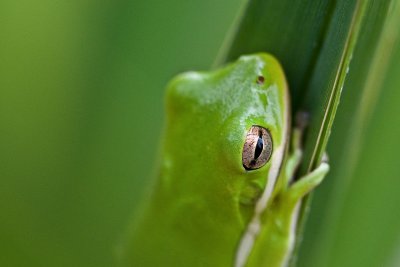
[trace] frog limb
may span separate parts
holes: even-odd
[[[287,192],[284,193],[290,201],[294,203],[298,202],[307,194],[313,190],[316,186],[320,184],[325,176],[329,170],[329,166],[327,162],[322,162],[317,168],[310,173],[302,177],[289,187]]]
[[[265,212],[262,214],[260,219],[265,227],[258,235],[251,253],[245,266],[259,266],[278,267],[287,266],[291,254],[295,243],[297,225],[299,210],[302,198],[316,187],[323,179],[329,169],[328,164],[324,162],[312,172],[295,180],[293,178],[298,166],[301,163],[302,151],[300,146],[302,131],[297,128],[293,130],[292,137],[291,152],[278,180],[278,184]]]

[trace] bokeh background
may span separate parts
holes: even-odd
[[[0,252],[0,266],[111,266],[118,242],[126,229],[146,184],[151,176],[163,119],[163,96],[166,82],[177,73],[192,69],[209,69],[240,6],[240,0],[168,1],[151,0],[147,1],[56,1],[52,0],[26,1],[2,0],[0,4]]]
[[[216,57],[226,34],[243,1],[239,0],[167,1],[53,1],[2,0],[0,6],[0,266],[112,266],[118,245],[152,174],[163,118],[163,94],[166,82],[175,74],[188,70],[209,69]],[[399,200],[400,177],[397,161],[400,127],[397,84],[400,56],[396,53],[383,93],[376,95],[368,110],[362,130],[364,138],[360,141],[356,132],[348,130],[362,94],[355,89],[345,91],[329,146],[333,171],[314,198],[311,215],[300,257],[300,266],[399,266]],[[361,144],[352,171],[340,169],[343,164],[340,160],[354,140],[347,138],[353,134]],[[340,185],[335,184],[335,177],[342,177]],[[321,255],[318,262],[314,260],[316,254]]]

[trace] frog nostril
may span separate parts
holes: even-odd
[[[260,76],[262,75],[258,76],[256,81],[258,85],[259,84],[263,84],[265,80],[264,76]]]

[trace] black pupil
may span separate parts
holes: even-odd
[[[263,149],[263,140],[261,136],[259,136],[258,139],[257,144],[255,149],[254,158],[255,159],[256,159],[260,156]]]

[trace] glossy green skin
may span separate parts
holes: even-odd
[[[132,227],[132,232],[122,261],[124,266],[231,266],[238,265],[235,258],[243,235],[254,215],[255,206],[267,184],[272,161],[276,158],[275,149],[286,147],[289,130],[289,114],[288,91],[283,71],[276,59],[266,53],[240,57],[236,62],[214,72],[189,72],[178,76],[170,83],[167,91],[166,106],[167,119],[163,137],[163,144],[157,179],[141,213]],[[266,262],[268,266],[281,266],[289,250],[289,227],[295,205],[299,200],[293,201],[281,201],[266,208],[260,216],[262,221],[260,236],[252,249],[246,266],[263,266]],[[274,151],[269,162],[258,170],[246,171],[242,164],[242,151],[247,131],[253,125],[259,125],[268,129],[272,136]],[[280,178],[274,189],[274,197],[286,190],[287,178]],[[276,229],[276,219],[286,223],[283,229]],[[264,255],[273,255],[274,264],[270,265]],[[259,75],[265,78],[263,83],[256,82]],[[278,165],[284,164],[284,159],[278,159]]]

